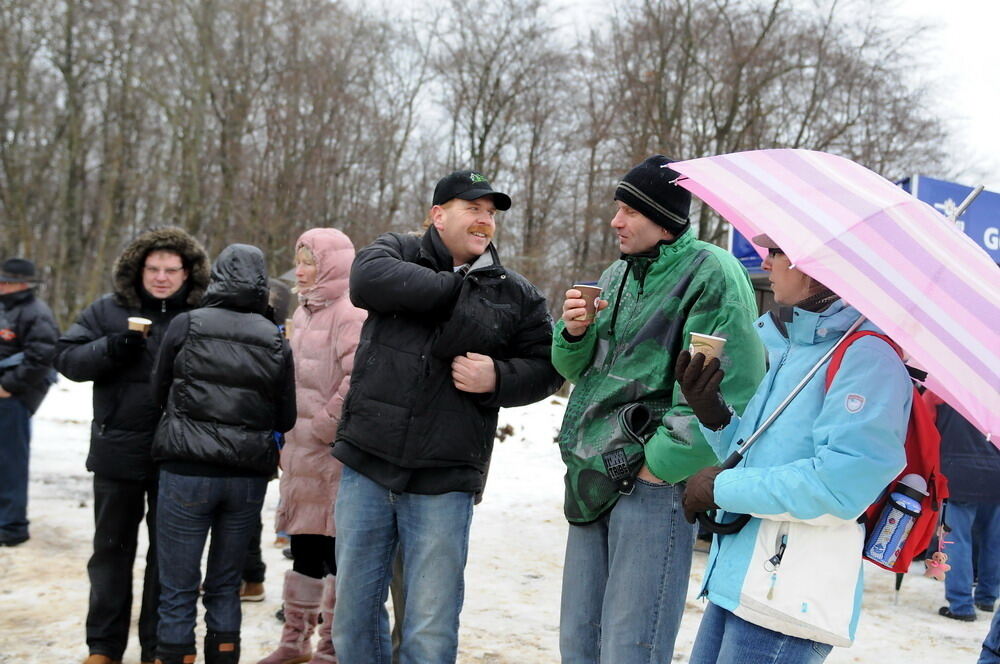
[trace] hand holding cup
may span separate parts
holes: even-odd
[[[148,337],[153,323],[150,319],[142,317],[129,317],[127,320],[128,330],[140,332],[144,338]]]
[[[596,318],[596,313],[608,307],[608,301],[599,298],[602,290],[599,286],[584,284],[578,284],[566,291],[566,297],[564,301],[562,318],[568,333],[574,336],[581,336]]]

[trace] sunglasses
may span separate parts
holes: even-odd
[[[779,255],[784,255],[784,251],[778,248],[768,248],[768,256],[772,259]]]

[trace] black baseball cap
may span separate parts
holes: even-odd
[[[504,211],[511,207],[511,198],[506,194],[493,190],[486,178],[476,171],[468,170],[461,170],[452,173],[438,181],[435,187],[432,201],[432,205],[441,205],[452,199],[457,198],[468,201],[487,196],[492,196],[497,209]]]

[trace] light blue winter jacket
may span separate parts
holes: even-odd
[[[855,520],[905,466],[903,443],[913,390],[904,366],[892,347],[870,335],[851,344],[828,392],[825,388],[825,365],[748,451],[740,465],[717,475],[713,497],[723,511],[755,516],[738,534],[715,537],[702,590],[712,602],[750,622],[781,633],[839,646],[852,644],[861,606],[863,527]],[[726,458],[761,423],[858,317],[858,311],[839,300],[819,314],[795,308],[785,336],[768,313],[755,323],[768,353],[769,369],[743,414],[718,433],[705,430],[706,437],[720,458]],[[879,330],[867,323],[860,329]],[[768,562],[780,553],[780,563]]]

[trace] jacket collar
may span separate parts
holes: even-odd
[[[662,240],[649,250],[633,254],[621,254],[620,259],[631,263],[647,260],[666,265],[670,264],[677,255],[684,253],[690,248],[697,239],[689,227],[671,241]]]
[[[437,271],[451,270],[455,267],[453,257],[441,238],[436,228],[432,225],[427,230],[421,239],[420,254],[420,262]],[[473,262],[470,271],[495,266],[500,267],[499,255],[492,241],[488,246],[486,251]]]
[[[765,323],[763,339],[766,345],[789,342],[801,345],[810,345],[839,338],[861,314],[841,299],[834,302],[822,312],[811,312],[793,306],[791,320],[784,325],[785,333],[784,335],[772,314],[766,314],[759,319]]]
[[[0,295],[0,304],[4,305],[8,309],[13,306],[32,300],[34,297],[34,288],[29,288],[27,289],[3,295]]]

